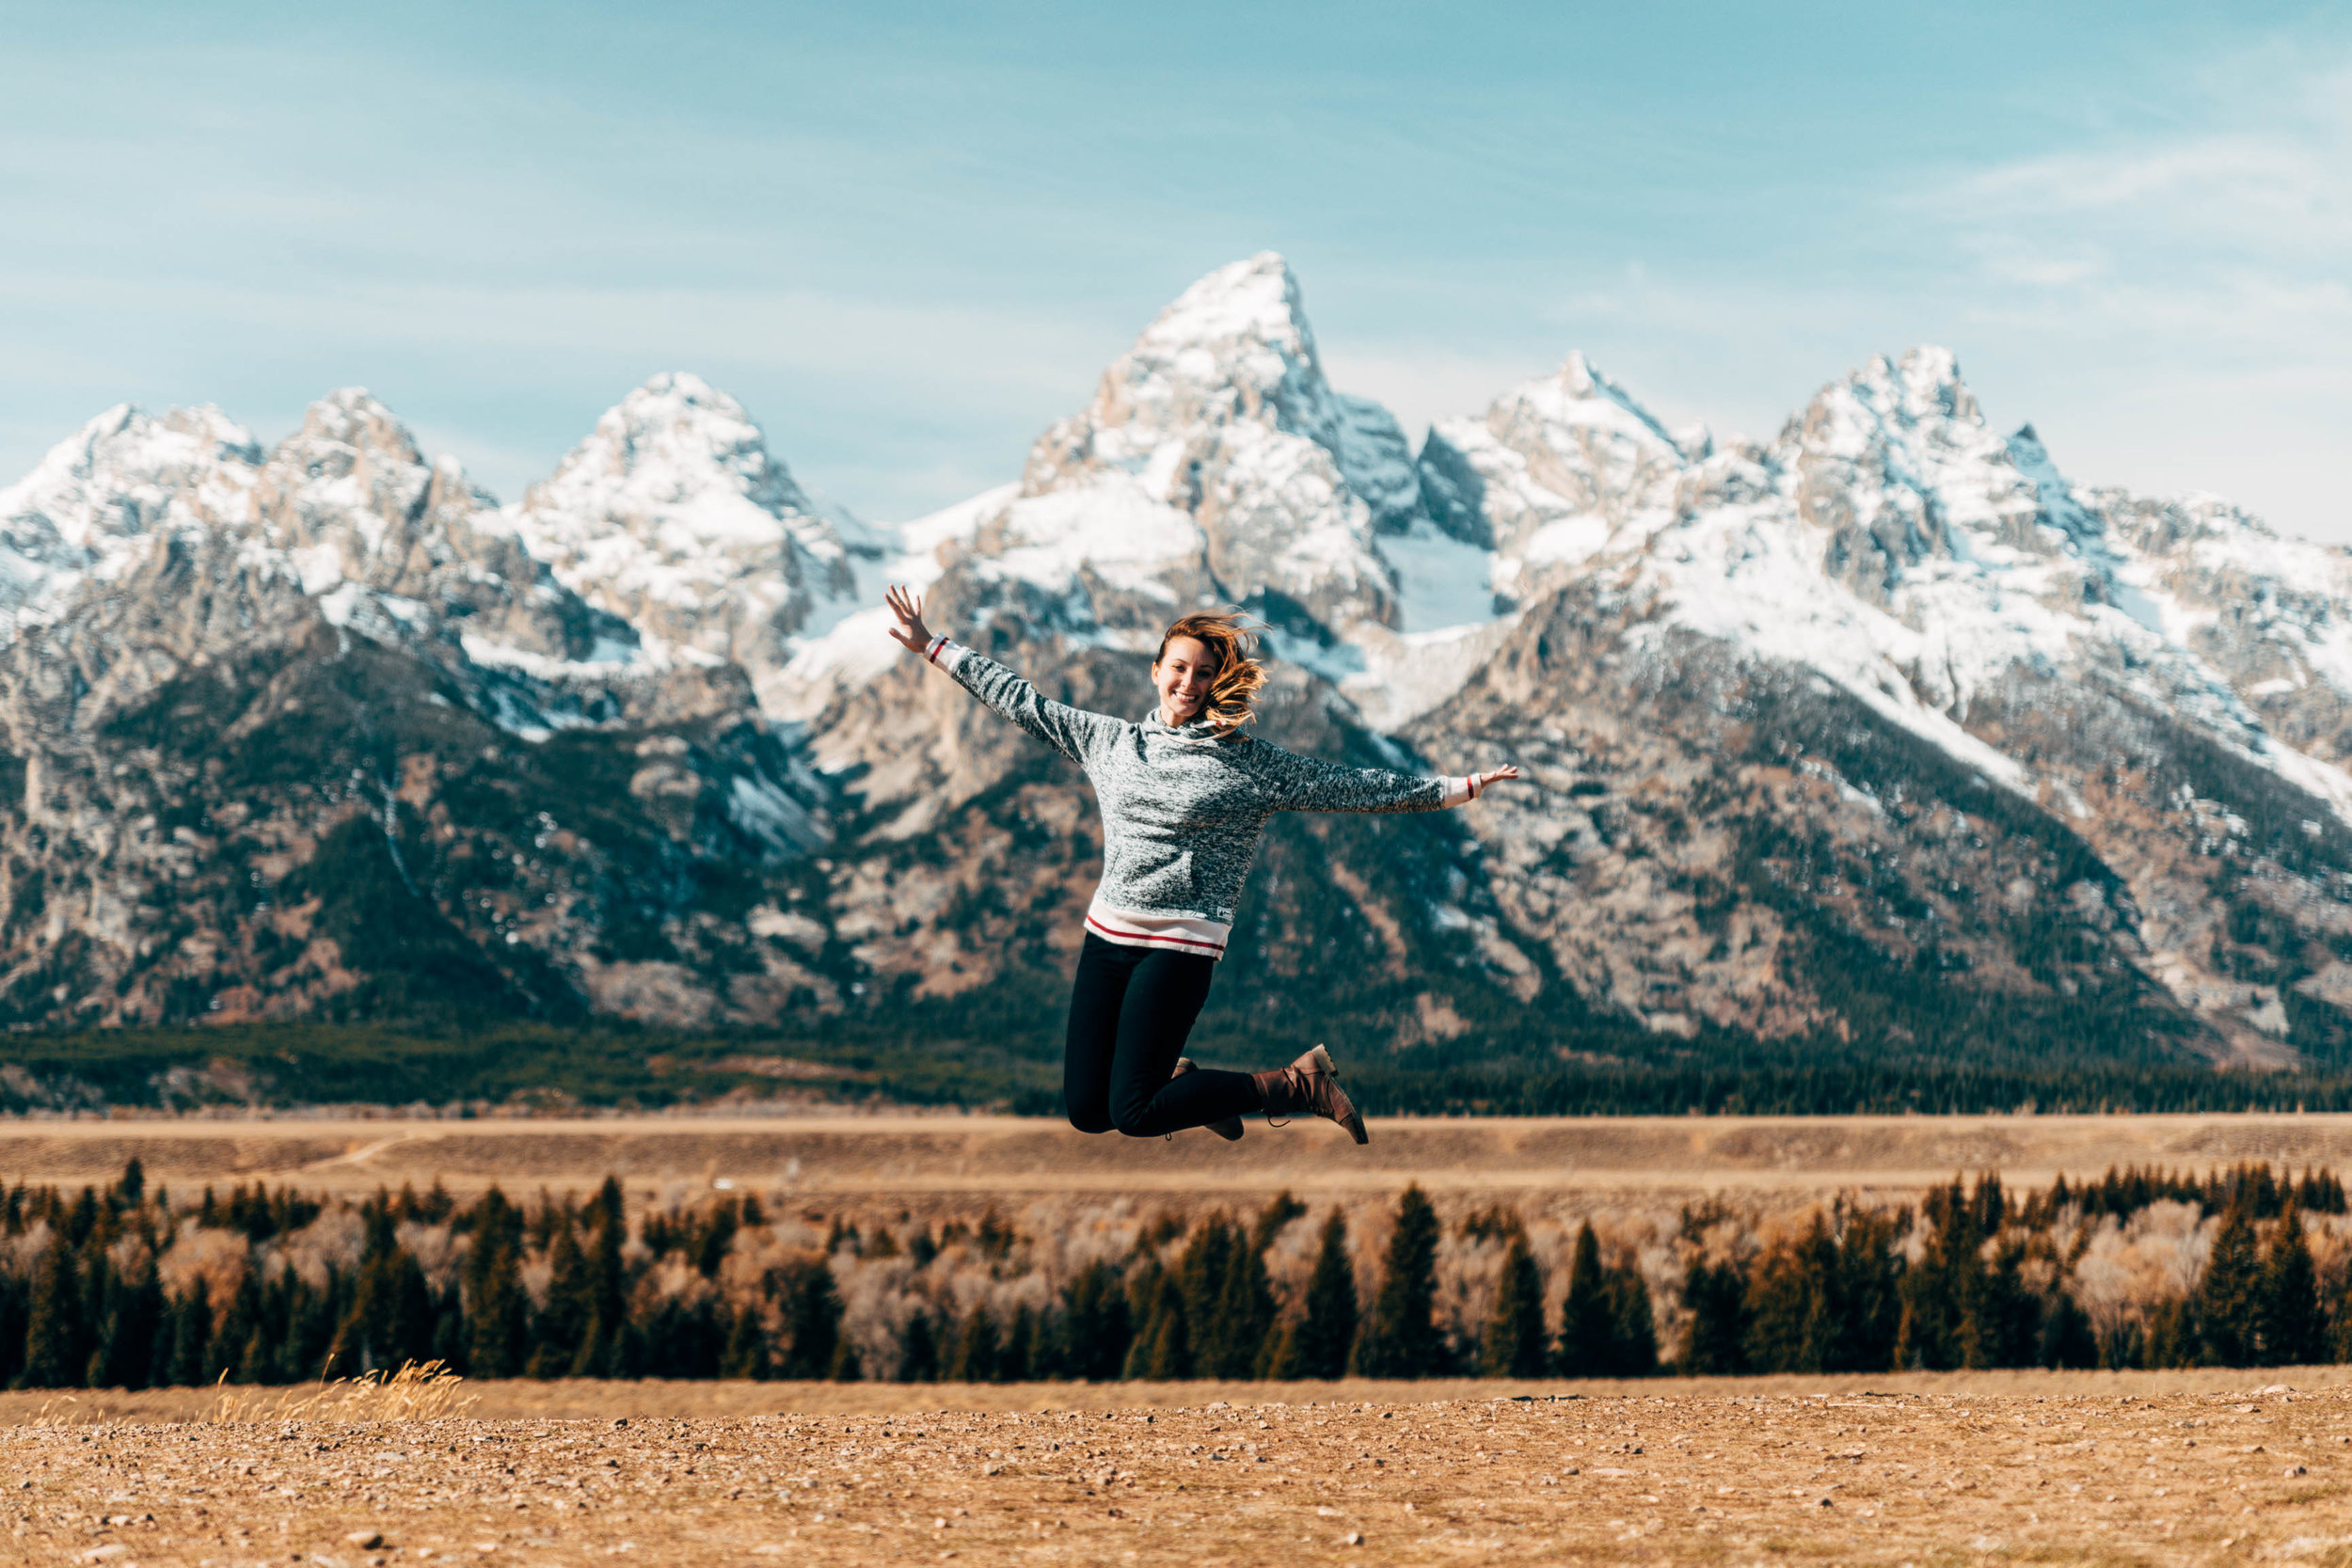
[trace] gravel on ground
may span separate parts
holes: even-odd
[[[847,1408],[700,1416],[587,1415],[599,1385],[559,1385],[561,1415],[523,1413],[495,1386],[464,1414],[401,1419],[284,1418],[255,1399],[215,1404],[230,1420],[105,1413],[103,1402],[0,1410],[0,1538],[13,1560],[150,1568],[377,1568],[509,1564],[974,1561],[1181,1564],[1555,1562],[1737,1563],[1809,1559],[1845,1562],[2338,1560],[2352,1542],[2352,1387],[2290,1386],[2244,1373],[2171,1380],[2011,1377],[1566,1386],[1393,1385],[1191,1386],[1192,1403],[1118,1402],[1125,1385],[1085,1390],[1087,1408],[1052,1404],[1053,1390],[843,1389]],[[607,1408],[643,1409],[643,1387],[612,1386]]]

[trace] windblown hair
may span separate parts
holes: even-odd
[[[1199,715],[1211,724],[1219,741],[1228,743],[1244,738],[1240,728],[1253,718],[1253,701],[1266,679],[1264,667],[1255,658],[1257,626],[1238,613],[1200,613],[1185,615],[1169,626],[1164,633],[1154,665],[1164,657],[1169,642],[1182,636],[1200,642],[1216,668]]]

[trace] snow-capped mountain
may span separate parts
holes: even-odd
[[[923,586],[934,622],[1083,705],[1140,713],[1158,628],[1195,605],[1244,604],[1272,626],[1267,729],[1290,745],[1436,772],[1520,761],[1531,778],[1464,813],[1406,822],[1284,821],[1274,833],[1208,1028],[1251,1029],[1287,1008],[1400,1047],[1539,1063],[1565,1037],[1673,1053],[1732,1049],[2338,1060],[2352,1036],[2352,555],[2284,539],[2214,499],[2148,499],[2072,481],[2029,428],[1993,424],[1942,349],[1868,360],[1759,443],[1673,427],[1581,356],[1411,444],[1386,410],[1329,385],[1290,268],[1266,254],[1212,272],[1162,311],[1005,484],[914,523],[871,528],[811,500],[740,404],[689,374],[660,375],[623,399],[541,485],[501,507],[361,391],[334,392],[272,451],[215,410],[102,414],[0,497],[0,718],[23,801],[1,830],[0,997],[20,1020],[383,1012],[451,972],[485,1005],[781,1024],[887,998],[941,1009],[1016,994],[1050,1009],[1100,849],[1074,775],[888,642],[880,583]]]
[[[1018,493],[975,522],[971,549],[997,577],[1053,592],[1082,590],[1101,625],[1148,635],[1178,607],[1281,596],[1330,627],[1391,619],[1394,583],[1374,540],[1378,524],[1410,517],[1418,508],[1408,447],[1392,419],[1374,404],[1335,395],[1325,378],[1295,280],[1279,257],[1265,253],[1211,274],[1178,297],[1105,372],[1089,407],[1043,434],[1030,451]]]
[[[516,533],[565,588],[631,626],[648,649],[685,659],[739,664],[767,696],[810,620],[855,591],[850,553],[834,525],[814,506],[738,402],[690,374],[665,372],[627,395],[510,515]]]
[[[663,994],[687,945],[766,943],[740,929],[612,940],[657,911],[693,904],[703,879],[781,876],[823,837],[818,788],[762,721],[742,668],[717,657],[675,657],[564,587],[452,459],[426,462],[399,420],[363,390],[346,388],[311,405],[299,430],[269,452],[215,411],[108,412],[61,445],[0,499],[10,594],[0,661],[0,786],[15,803],[0,825],[8,918],[0,927],[0,1003],[21,1018],[83,1022],[344,1013],[483,1005],[561,1013]],[[739,997],[782,997],[826,984],[776,955],[725,958]]]
[[[228,519],[233,527],[251,514],[251,480],[262,455],[250,434],[209,405],[152,419],[124,404],[103,412],[51,451],[26,478],[0,492],[0,638],[12,642],[24,626],[43,624],[80,584],[119,576],[145,539],[176,527],[206,527]]]
[[[1424,490],[1456,533],[1486,526],[1494,578],[1549,625],[1572,604],[1583,637],[1609,626],[1605,655],[1664,698],[1718,686],[1732,723],[1620,690],[1609,725],[1638,715],[1649,764],[1705,771],[1697,791],[1750,791],[1772,767],[1722,769],[1723,748],[1787,712],[1785,697],[1761,711],[1739,687],[1799,674],[2032,810],[2094,855],[2098,873],[2048,887],[2042,875],[2010,879],[2010,902],[2075,901],[2090,925],[2065,938],[2036,930],[2033,952],[1979,932],[1966,961],[2025,968],[2079,938],[2149,976],[2243,1056],[2276,1060],[2294,1027],[2287,1004],[2337,989],[2328,915],[2281,951],[2246,951],[2246,900],[2319,914],[2337,901],[2351,786],[2329,743],[2348,691],[2333,673],[2347,583],[2344,553],[2289,542],[2209,502],[2147,503],[2112,492],[2075,493],[2028,427],[2005,439],[1989,425],[1948,353],[1924,348],[1833,383],[1769,445],[1713,448],[1703,435],[1673,436],[1630,395],[1581,362],[1498,402],[1484,421],[1441,425],[1423,451]],[[1494,880],[1523,930],[1547,929],[1555,962],[1663,1028],[1753,1022],[1765,994],[1789,1027],[1819,1025],[1818,988],[1788,988],[1783,941],[1750,937],[1771,964],[1703,938],[1694,918],[1742,846],[1717,833],[1624,853],[1588,839],[1585,863],[1565,879],[1534,870],[1527,840],[1503,832],[1496,847],[1529,869]],[[1921,779],[1883,778],[1826,816],[1865,847],[1847,893],[1884,883],[1863,924],[1884,952],[1922,958],[1921,929],[1947,960],[1971,920],[1927,884],[1970,887],[1990,852],[1946,866],[1918,842]],[[1809,772],[1851,786],[1817,736],[1793,742]],[[1533,827],[1536,839],[1593,832],[1593,814],[1567,809]],[[1438,728],[1468,743],[1481,721],[1454,713]],[[1590,769],[1594,747],[1552,751]],[[1497,819],[1548,815],[1506,803]]]

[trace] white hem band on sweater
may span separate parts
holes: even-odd
[[[1148,915],[1119,910],[1105,903],[1098,892],[1086,912],[1085,929],[1109,942],[1191,954],[1216,960],[1223,956],[1230,935],[1230,925],[1200,917],[1177,915]]]

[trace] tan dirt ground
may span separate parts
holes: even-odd
[[[1319,1122],[1275,1130],[1253,1118],[1239,1145],[1192,1132],[1168,1141],[1085,1136],[1050,1118],[837,1115],[768,1117],[654,1117],[501,1120],[218,1118],[0,1121],[0,1180],[73,1183],[111,1181],[130,1156],[173,1190],[246,1181],[352,1192],[440,1180],[461,1194],[498,1181],[516,1191],[581,1191],[616,1173],[633,1189],[721,1184],[823,1201],[853,1198],[934,1213],[1007,1200],[1120,1196],[1168,1204],[1223,1204],[1288,1188],[1312,1202],[1391,1193],[1416,1180],[1434,1194],[1536,1203],[1567,1192],[1659,1201],[1707,1194],[1798,1200],[1845,1190],[1866,1199],[1906,1197],[1958,1172],[1999,1171],[2012,1188],[2144,1163],[2201,1170],[2244,1160],[2352,1169],[2352,1115],[1744,1118],[1375,1118],[1363,1149]]]
[[[2352,1390],[2340,1368],[2286,1371],[2104,1375],[2021,1373],[1596,1385],[1293,1385],[1043,1387],[605,1385],[490,1386],[465,1417],[429,1420],[206,1422],[204,1394],[87,1396],[72,1406],[13,1394],[0,1409],[0,1556],[14,1561],[211,1568],[627,1563],[1129,1562],[1198,1564],[1552,1562],[2159,1563],[2352,1560]]]

